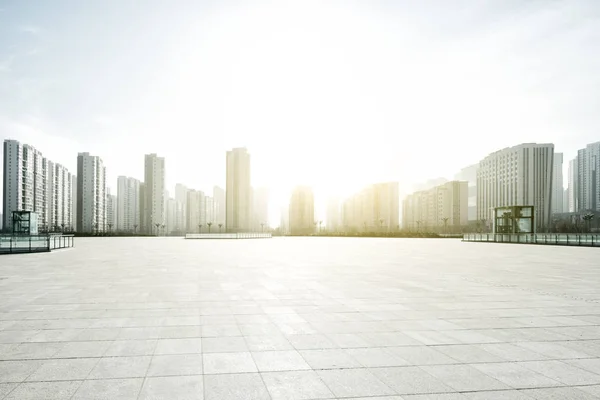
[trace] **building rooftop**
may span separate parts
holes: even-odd
[[[267,241],[193,241],[176,238],[76,238],[76,248],[51,253],[1,257],[0,268],[0,398],[145,399],[344,399],[522,399],[588,399],[600,397],[600,273],[597,249],[585,248],[469,243],[448,239],[275,238]]]

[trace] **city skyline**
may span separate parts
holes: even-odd
[[[31,8],[16,2],[2,6],[0,24],[0,139],[10,138],[35,145],[73,172],[76,167],[72,155],[85,150],[101,155],[107,167],[107,181],[114,192],[119,174],[143,180],[143,169],[135,157],[159,151],[169,162],[165,179],[169,188],[180,182],[208,193],[213,185],[225,186],[221,152],[241,145],[253,150],[253,185],[271,188],[271,221],[294,185],[313,185],[317,200],[332,195],[348,195],[373,182],[399,181],[402,194],[431,177],[449,174],[478,161],[481,155],[522,142],[551,142],[570,161],[582,145],[596,141],[600,123],[597,72],[600,59],[597,40],[599,7],[595,1],[561,2],[503,2],[467,3],[427,2],[437,13],[424,4],[396,4],[388,2],[323,2],[310,1],[269,4],[249,1],[243,4],[203,2],[175,8],[155,1],[137,8],[120,3],[68,5],[60,1]],[[281,151],[287,143],[294,143],[292,151]]]

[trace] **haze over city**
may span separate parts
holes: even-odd
[[[77,153],[87,151],[102,157],[107,168],[107,185],[115,191],[118,175],[143,178],[143,154],[158,153],[166,159],[166,186],[171,192],[176,182],[206,190],[225,182],[224,152],[233,147],[247,146],[252,155],[252,185],[271,187],[271,220],[277,220],[280,206],[296,184],[312,185],[319,200],[331,195],[346,195],[371,182],[400,181],[400,193],[408,193],[415,184],[440,176],[448,177],[496,150],[524,142],[549,142],[569,160],[587,143],[598,141],[600,97],[600,7],[595,1],[515,1],[459,2],[431,1],[408,5],[385,1],[303,1],[267,2],[121,2],[3,2],[0,6],[0,139],[14,139],[35,145],[48,157],[75,171]]]

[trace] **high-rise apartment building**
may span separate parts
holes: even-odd
[[[314,200],[314,195],[311,187],[301,186],[294,189],[291,196],[289,208],[289,219],[290,233],[293,235],[305,235],[314,233],[316,229],[315,223]]]
[[[578,151],[577,159],[576,205],[576,212],[595,211],[600,211],[600,142],[588,144],[585,148]]]
[[[567,206],[567,212],[576,212],[578,209],[577,201],[578,199],[577,193],[578,171],[578,161],[577,157],[573,160],[569,161],[568,171],[567,194],[568,203]]]
[[[454,180],[459,181],[467,181],[468,185],[468,221],[475,221],[477,218],[477,169],[479,168],[479,164],[474,164],[467,167],[463,168],[460,172],[455,175]]]
[[[344,230],[355,231],[384,232],[390,232],[398,229],[399,221],[399,186],[397,182],[389,182],[370,185],[348,199],[343,203],[342,210],[342,214]]]
[[[226,163],[226,227],[228,232],[246,232],[251,230],[251,191],[250,156],[246,148],[235,148],[227,152]]]
[[[217,224],[223,224],[223,227],[225,227],[226,217],[226,199],[225,190],[217,186],[213,186],[213,195],[215,210],[215,217]]]
[[[258,188],[254,188],[252,192],[253,220],[253,231],[261,231],[265,227],[269,227],[269,188],[265,187],[260,187]]]
[[[563,201],[564,194],[563,179],[563,153],[554,153],[553,167],[552,178],[552,197],[551,202],[552,206],[552,214],[559,214],[564,212]]]
[[[4,140],[3,195],[3,213],[4,217],[3,226],[6,231],[12,231],[12,211],[32,211],[38,214],[39,227],[42,231],[48,228],[47,180],[48,174],[47,166],[48,162],[36,148],[26,144],[22,144],[15,140]]]
[[[175,223],[174,227],[175,231],[181,234],[185,232],[186,228],[186,216],[187,196],[188,188],[184,185],[179,183],[175,185]]]
[[[138,232],[140,225],[140,181],[131,177],[119,176],[117,182],[117,221],[116,230],[123,232]]]
[[[461,231],[462,227],[468,224],[468,181],[451,181],[427,190],[416,192],[406,197],[403,202],[403,228],[409,230],[432,232],[453,232],[457,233]]]
[[[69,231],[74,231],[76,230],[77,208],[77,176],[73,174],[71,176],[71,197],[72,205],[71,220],[69,225],[70,227]]]
[[[187,214],[186,218],[187,232],[190,233],[198,233],[205,232],[207,228],[206,225],[207,222],[206,217],[206,197],[204,192],[191,189],[192,190],[188,190],[187,199],[187,206],[186,210]]]
[[[50,231],[59,231],[63,232],[72,229],[73,219],[73,200],[72,195],[73,191],[72,186],[73,179],[72,175],[64,166],[48,161],[47,166],[48,175],[47,176],[47,190],[46,195],[48,207],[48,226]]]
[[[523,205],[534,206],[537,230],[543,229],[548,226],[551,220],[552,180],[554,148],[554,144],[545,144],[527,143],[497,151],[489,155],[480,162],[477,177],[477,206],[478,220],[485,221],[487,226],[491,226],[495,207]]]
[[[117,196],[111,194],[109,187],[106,190],[106,232],[114,232],[115,229],[117,229]]]
[[[341,209],[341,202],[339,197],[332,197],[328,199],[326,211],[326,225],[327,231],[332,232],[337,232],[342,230]]]
[[[143,206],[142,233],[150,234],[158,233],[160,227],[167,222],[165,214],[166,208],[166,200],[164,196],[165,190],[165,159],[154,154],[147,154],[145,158],[144,190],[142,194],[143,198]]]
[[[79,153],[77,159],[77,209],[76,228],[78,232],[86,233],[99,232],[104,232],[106,228],[106,171],[102,159],[97,156],[93,156],[86,152],[84,153]]]

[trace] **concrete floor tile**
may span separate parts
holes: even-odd
[[[288,371],[286,372],[273,372],[263,373],[262,376],[266,386],[271,396],[272,400],[297,400],[320,399],[328,399],[333,398],[333,394],[314,371]]]
[[[189,375],[198,375],[204,372],[202,354],[177,354],[175,355],[155,355],[152,359],[147,374],[149,376],[166,376]]]
[[[45,360],[38,369],[27,378],[27,381],[48,381],[71,380],[81,380],[86,379],[89,374],[97,363],[99,359],[95,358],[81,358],[77,359],[57,359]]]
[[[90,374],[88,379],[103,379],[126,378],[132,378],[143,377],[145,376],[152,357],[148,356],[137,356],[133,357],[107,357],[99,359]]]
[[[83,381],[59,381],[55,382],[26,382],[21,384],[6,397],[5,400],[37,400],[41,399],[50,400],[57,400],[70,399],[81,385]]]
[[[257,372],[258,370],[251,353],[247,352],[243,352],[239,353],[208,353],[203,355],[204,371],[207,374],[224,374]]]
[[[204,396],[203,383],[204,379],[202,375],[194,375],[190,376],[151,377],[145,379],[143,386],[139,395],[138,400],[170,400],[174,399],[181,400],[203,400]]]
[[[322,370],[316,371],[319,376],[336,397],[341,397],[380,396],[397,394],[396,392],[380,380],[367,369],[344,369],[340,370]]]
[[[209,375],[204,375],[204,391],[206,400],[236,400],[240,399],[249,400],[272,400],[266,388],[262,378],[258,373],[250,373],[248,374],[231,374]]]
[[[136,399],[142,386],[143,380],[141,377],[136,379],[119,379],[97,380],[87,380],[83,382],[71,400],[127,400]]]

